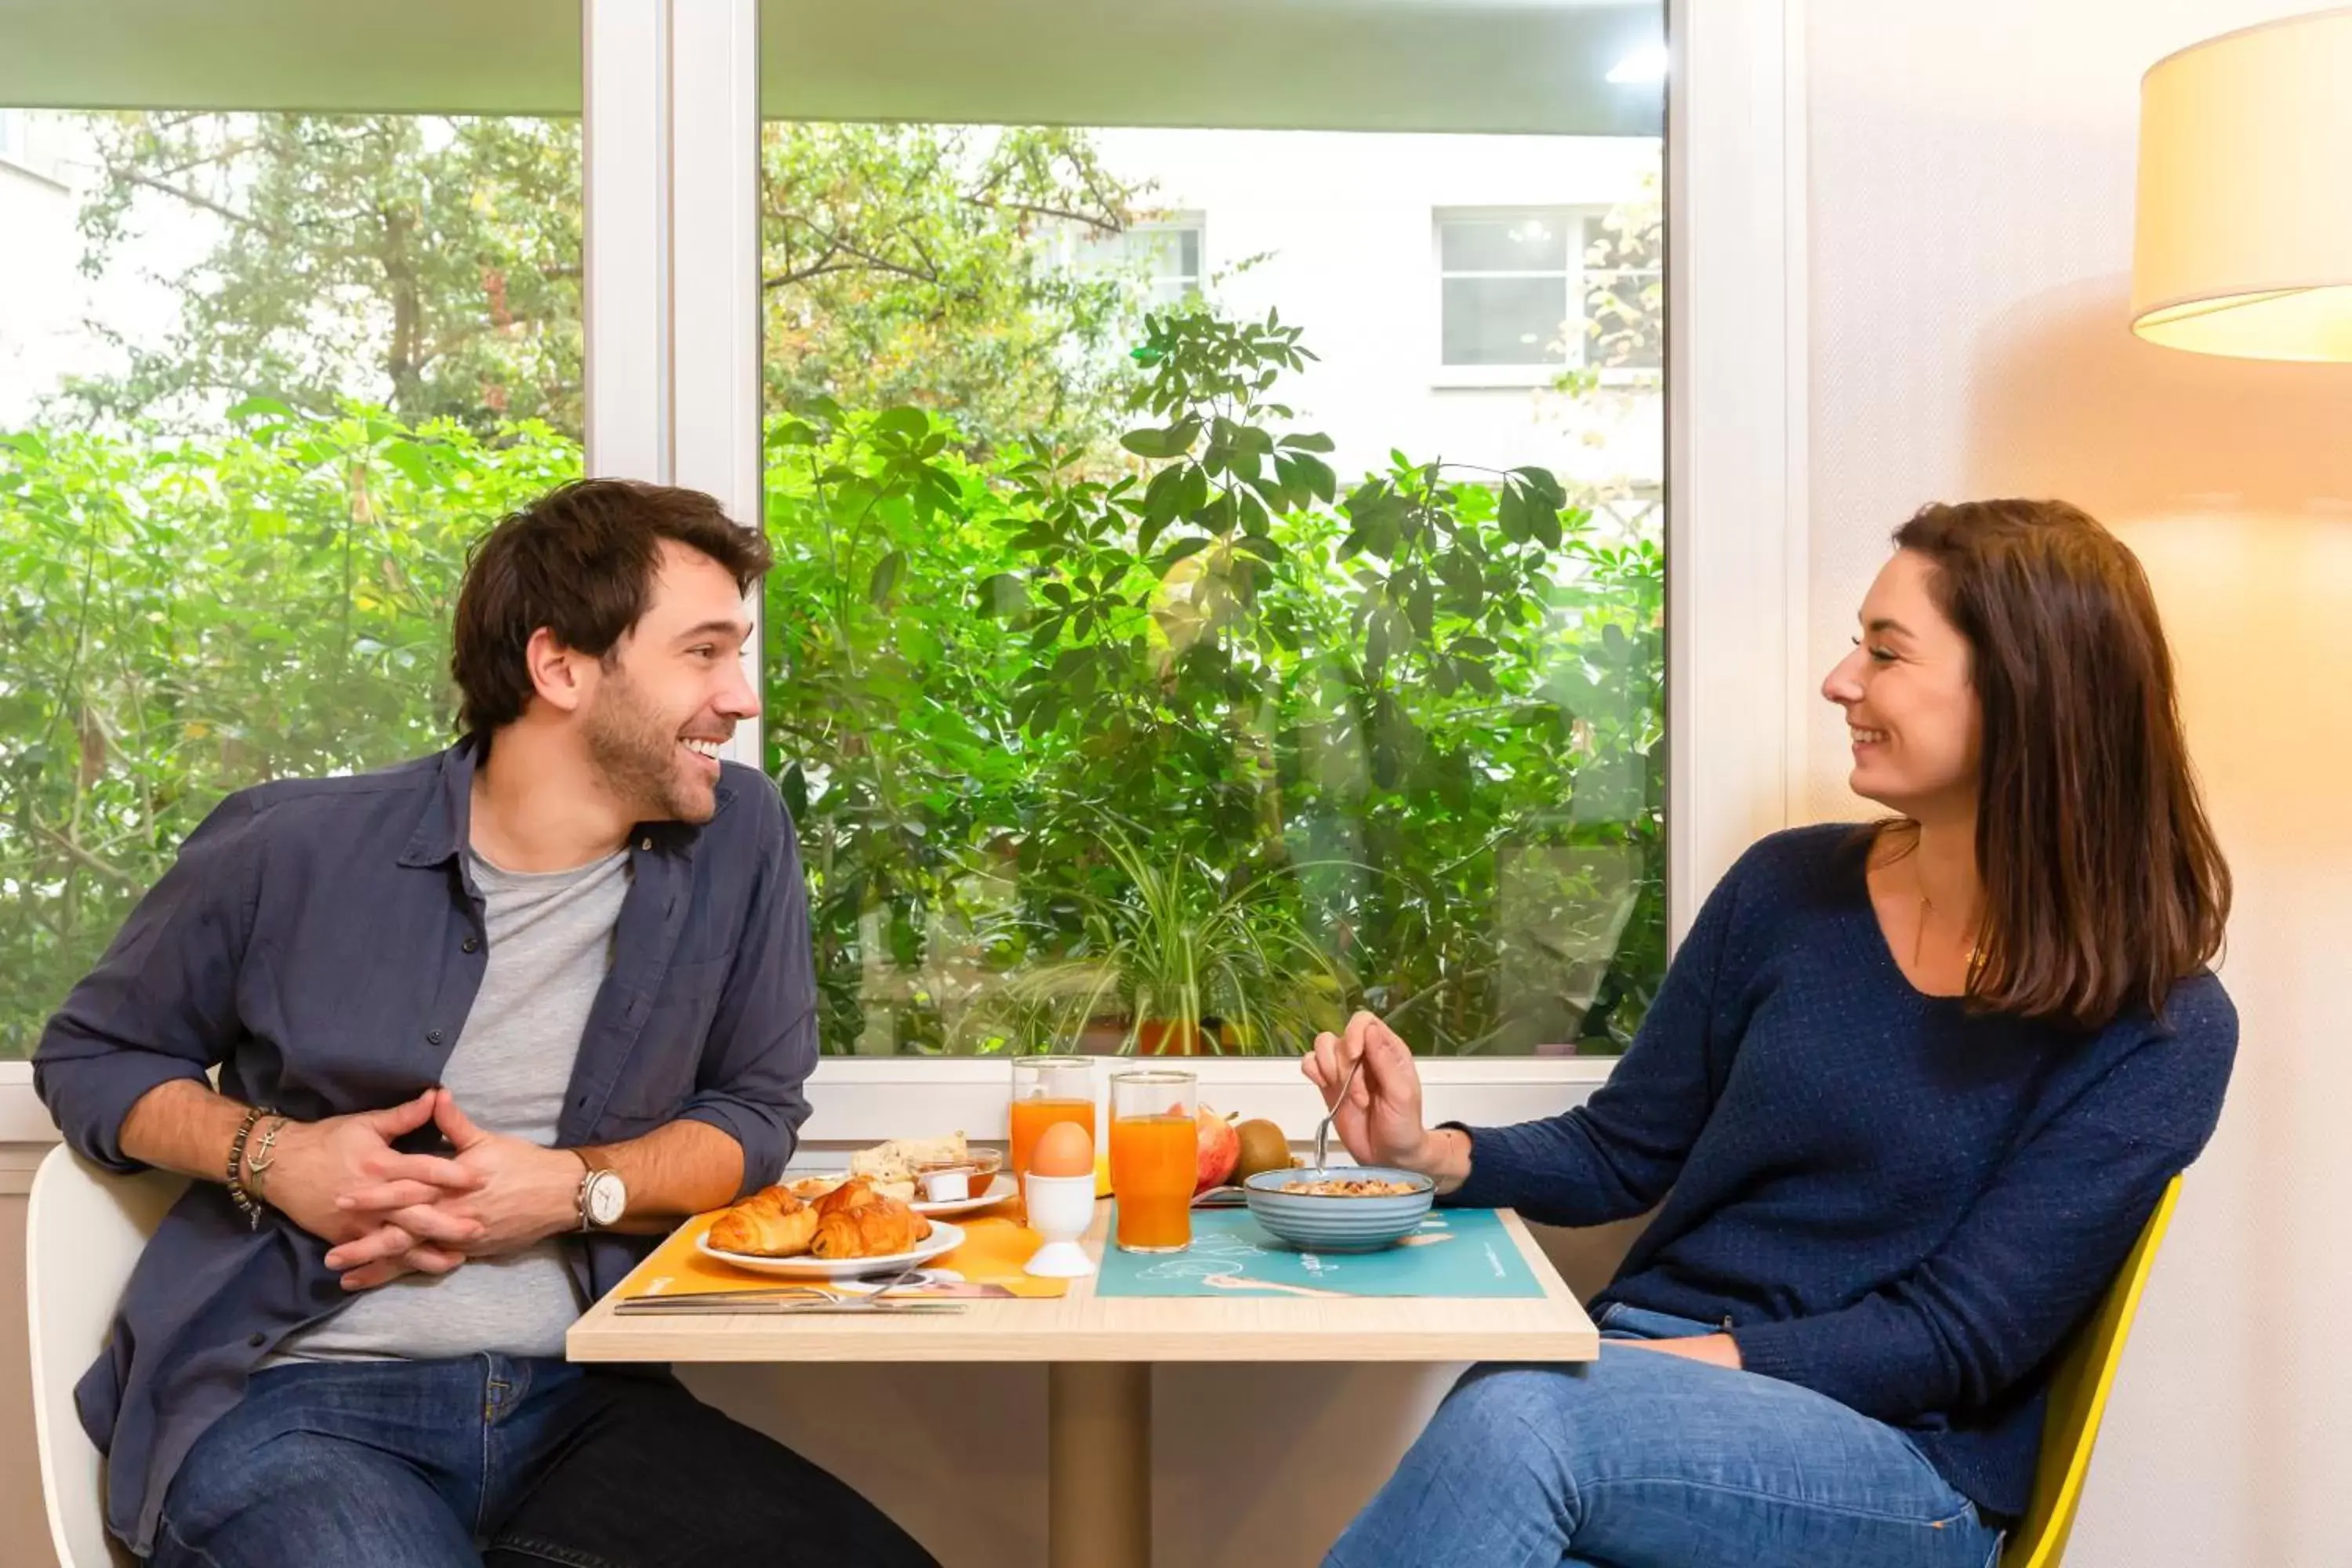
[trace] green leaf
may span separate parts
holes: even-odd
[[[894,406],[877,416],[874,427],[878,434],[894,437],[908,442],[919,441],[930,429],[929,416],[922,410],[908,406]]]
[[[1155,572],[1163,575],[1169,567],[1205,549],[1213,542],[1209,538],[1196,535],[1184,538],[1171,545],[1153,563]]]
[[[975,592],[975,607],[982,616],[991,619],[1006,619],[1019,613],[1029,601],[1025,585],[1018,573],[1001,572],[985,579]]]
[[[867,595],[869,602],[877,607],[885,605],[904,571],[908,559],[905,552],[895,550],[884,555],[876,564],[869,582]]]
[[[1190,464],[1162,469],[1154,476],[1143,497],[1142,512],[1144,518],[1161,528],[1185,510],[1182,501],[1187,474],[1197,474],[1197,469]]]
[[[1318,433],[1300,433],[1285,436],[1277,444],[1285,449],[1299,452],[1329,453],[1335,449],[1335,443],[1329,436]]]
[[[1163,428],[1144,428],[1129,431],[1120,437],[1121,444],[1127,450],[1147,458],[1164,459],[1183,456],[1200,435],[1201,422],[1196,418],[1187,418]]]
[[[238,421],[263,416],[287,421],[297,421],[301,417],[293,407],[278,398],[257,395],[242,399],[226,411],[226,417]]]
[[[1505,539],[1514,543],[1524,543],[1533,535],[1535,505],[1524,487],[1506,482],[1499,498],[1496,523]]]
[[[1327,505],[1337,498],[1336,476],[1330,467],[1315,457],[1301,454],[1290,459],[1302,477],[1307,493]]]
[[[1207,503],[1209,497],[1209,485],[1206,474],[1197,464],[1186,464],[1180,470],[1182,475],[1178,504],[1180,513],[1188,516],[1198,513]]]

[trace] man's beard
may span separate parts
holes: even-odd
[[[604,785],[617,799],[629,804],[644,821],[674,820],[693,823],[708,821],[715,809],[712,795],[684,780],[678,757],[681,747],[677,727],[651,709],[626,678],[615,668],[604,683],[583,725],[590,758]]]

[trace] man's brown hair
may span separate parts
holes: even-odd
[[[526,656],[530,639],[542,626],[568,649],[606,659],[650,603],[662,542],[670,541],[708,556],[730,573],[743,593],[770,567],[771,550],[760,533],[730,521],[716,500],[699,491],[624,479],[593,479],[565,484],[501,520],[471,551],[456,612],[451,670],[461,697],[459,728],[467,733],[488,733],[520,717],[533,690]]]
[[[1986,902],[1969,994],[1986,1007],[2096,1030],[2131,1008],[2158,1014],[2171,985],[2204,967],[2221,951],[2232,880],[2201,803],[2179,721],[2171,658],[2147,577],[2134,553],[2089,515],[2061,500],[1996,500],[1925,508],[1895,534],[1895,544],[1932,562],[1931,593],[1971,648],[1971,680],[1982,710],[1976,854]]]

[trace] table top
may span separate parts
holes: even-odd
[[[1220,1299],[1097,1297],[1093,1276],[1075,1280],[1058,1299],[971,1300],[960,1312],[901,1316],[715,1314],[616,1317],[614,1300],[637,1286],[627,1280],[591,1309],[567,1333],[567,1354],[574,1362],[766,1363],[771,1362],[1326,1362],[1590,1361],[1599,1354],[1597,1330],[1516,1214],[1505,1209],[1498,1216],[1544,1289],[1541,1299],[1307,1299],[1245,1296]],[[1099,1258],[1110,1206],[1099,1203],[1085,1245]]]

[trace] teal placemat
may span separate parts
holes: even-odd
[[[1482,1209],[1438,1209],[1430,1214],[1417,1235],[1398,1247],[1370,1254],[1304,1254],[1265,1233],[1245,1208],[1193,1210],[1192,1247],[1182,1254],[1133,1255],[1107,1246],[1096,1289],[1102,1297],[1177,1297],[1322,1295],[1366,1297],[1486,1299],[1541,1297],[1542,1288],[1495,1213]]]

